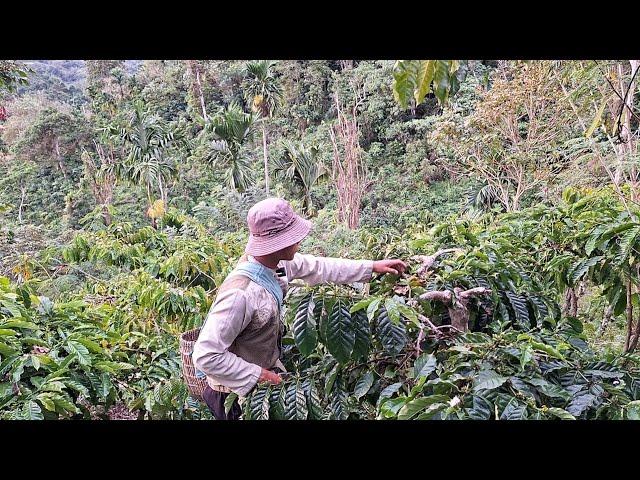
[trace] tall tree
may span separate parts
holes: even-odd
[[[28,69],[15,61],[7,60],[0,60],[0,92],[4,90],[11,92],[13,92],[17,86],[28,84],[27,77]]]
[[[60,111],[53,108],[44,108],[32,124],[13,147],[14,153],[22,155],[35,162],[46,164],[53,160],[65,178],[68,174],[67,161],[77,153],[83,144],[88,143],[90,134],[86,120],[81,116]]]
[[[455,174],[474,177],[490,187],[493,194],[497,196],[507,212],[520,210],[523,196],[546,184],[553,172],[548,159],[554,149],[566,138],[569,113],[569,106],[552,75],[553,63],[546,62],[519,62],[507,65],[497,73],[493,87],[483,95],[473,114],[459,122],[442,122],[432,134],[432,139],[440,146],[450,146],[455,152],[456,162],[444,162],[441,167]]]
[[[114,167],[119,153],[114,141],[104,131],[98,136],[98,140],[93,139],[93,150],[85,149],[82,154],[82,158],[85,171],[85,177],[89,183],[97,204],[102,210],[103,223],[107,226],[111,224],[111,207],[113,199],[113,193],[117,180]]]
[[[124,60],[86,60],[87,74],[87,85],[90,86],[101,84],[111,76],[111,71],[116,68],[124,70]]]
[[[313,205],[311,195],[311,188],[322,178],[326,176],[328,172],[318,157],[318,146],[312,146],[308,148],[303,144],[296,145],[292,142],[284,141],[284,152],[282,156],[276,159],[275,173],[280,173],[297,187],[301,190],[303,199],[303,209],[306,214],[313,214]]]
[[[206,108],[203,91],[204,76],[204,72],[200,61],[194,60],[188,60],[187,63],[188,68],[191,75],[191,89],[193,98],[199,100],[202,116],[206,123],[208,119]]]
[[[243,193],[252,182],[251,167],[246,154],[245,145],[253,136],[255,124],[253,114],[244,112],[239,104],[233,102],[228,106],[219,111],[204,128],[200,138],[200,145],[195,154],[216,167],[224,168],[224,175],[229,186]]]
[[[273,68],[276,63],[264,60],[264,61],[249,62],[246,66],[246,77],[243,83],[243,91],[246,101],[252,105],[252,109],[262,118],[263,149],[265,181],[265,191],[269,194],[269,176],[268,161],[267,138],[267,119],[272,117],[281,104],[283,95],[281,86],[276,76]]]
[[[119,129],[111,126],[111,132],[119,137],[127,155],[123,162],[112,163],[110,168],[118,177],[145,188],[148,204],[147,212],[155,228],[157,215],[149,213],[165,209],[168,199],[168,182],[177,176],[176,162],[172,155],[172,148],[175,143],[174,132],[160,122],[159,118],[148,111],[140,100],[134,102],[134,107],[126,127]],[[154,203],[156,188],[159,193],[161,204]]]

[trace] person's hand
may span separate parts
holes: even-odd
[[[263,382],[270,383],[276,385],[280,384],[282,382],[282,378],[277,374],[269,370],[262,368],[260,376],[257,383],[265,383]]]
[[[390,273],[396,275],[403,274],[407,266],[404,262],[398,259],[386,259],[384,260],[374,261],[373,266],[373,272],[382,274],[386,273]]]

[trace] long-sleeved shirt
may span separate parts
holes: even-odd
[[[282,329],[278,305],[273,295],[260,285],[233,270],[220,287],[215,301],[201,330],[192,355],[195,367],[206,374],[208,384],[213,387],[225,386],[240,396],[246,396],[256,384],[263,368],[270,369],[279,364]],[[284,268],[285,276],[279,277],[274,269],[273,273],[285,294],[291,280],[299,279],[310,285],[325,283],[343,284],[370,281],[374,261],[319,257],[296,253],[292,261],[280,261],[278,267]],[[249,256],[240,260],[257,261]]]

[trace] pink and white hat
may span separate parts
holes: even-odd
[[[313,223],[297,215],[286,200],[274,197],[263,200],[254,205],[248,212],[247,219],[250,235],[245,251],[248,255],[268,255],[297,243],[306,237],[313,227]]]

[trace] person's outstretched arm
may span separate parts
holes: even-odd
[[[292,261],[283,261],[288,280],[299,279],[310,285],[329,282],[339,284],[346,284],[356,282],[366,282],[370,281],[372,273],[383,273],[402,274],[407,266],[400,259],[389,259],[377,261],[367,260],[356,260],[328,257],[320,257],[296,253]]]

